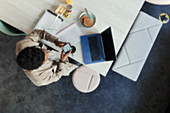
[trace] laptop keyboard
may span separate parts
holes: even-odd
[[[100,53],[98,41],[98,37],[96,36],[92,36],[94,37],[88,37],[89,44],[90,50],[92,61],[97,61],[101,60],[100,55]]]

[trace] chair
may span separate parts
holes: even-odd
[[[4,22],[0,20],[0,31],[5,34],[12,36],[26,35],[26,34],[19,30],[15,28]]]
[[[85,66],[81,66],[75,70],[73,74],[72,79],[73,84],[77,90],[81,91],[79,92],[88,93],[94,91],[98,86],[100,82],[100,77],[99,73],[96,72]]]

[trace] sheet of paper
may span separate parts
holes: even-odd
[[[59,40],[65,42],[69,42],[73,45],[79,42],[80,42],[80,36],[84,35],[83,34],[79,28],[76,23],[74,23],[70,25],[59,32],[55,35],[58,39],[59,37]]]
[[[45,11],[45,12],[42,17],[41,17],[39,21],[34,28],[35,29],[39,29],[44,30],[53,35],[54,35],[58,32],[60,27],[62,23],[62,20],[55,15],[48,11]]]

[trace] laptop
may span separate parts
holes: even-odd
[[[80,39],[81,37],[81,42],[83,54],[84,63],[87,64],[102,62],[109,61],[115,61],[116,58],[114,45],[111,29],[111,27],[108,28],[104,31],[101,33],[94,34],[81,36]]]

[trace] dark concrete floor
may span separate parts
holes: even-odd
[[[134,82],[110,70],[107,77],[101,77],[101,82],[98,88],[93,92],[88,94],[84,94],[77,91],[72,84],[71,75],[68,77],[64,77],[59,81],[50,85],[42,87],[38,87],[34,86],[17,65],[15,61],[16,58],[15,53],[15,43],[19,40],[23,38],[23,36],[17,37],[8,36],[0,32],[0,98],[0,113],[165,113],[170,99],[170,23],[163,25],[159,35],[145,64],[143,69],[137,82]],[[153,5],[145,3],[142,9],[145,12],[157,18],[159,17],[159,14],[164,12],[170,15],[170,6],[161,6]]]

